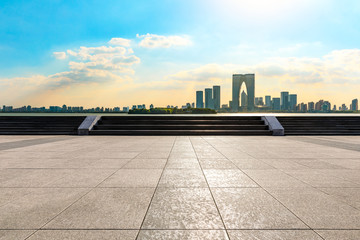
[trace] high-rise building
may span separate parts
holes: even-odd
[[[297,104],[297,94],[290,94],[289,97],[289,108],[291,111],[295,111],[295,108]]]
[[[351,106],[352,104],[351,109],[353,111],[358,111],[358,99],[353,99],[352,102]]]
[[[280,102],[281,104],[281,99],[279,98],[273,98],[272,103],[272,109],[275,110],[281,110],[281,106]]]
[[[255,101],[255,74],[235,74],[233,75],[232,84],[232,99],[231,104],[230,106],[232,111],[238,111],[240,106],[239,102],[240,98],[241,88],[244,82],[247,92],[247,107],[250,111],[254,110],[255,104],[254,99]]]
[[[214,108],[215,110],[219,110],[221,105],[220,87],[221,86],[213,86],[213,100]]]
[[[289,92],[281,92],[281,101],[280,99],[281,110],[288,110],[289,108]]]
[[[331,103],[328,101],[324,101],[321,107],[321,110],[324,112],[329,112],[331,109]]]
[[[241,94],[241,107],[246,107],[247,105],[247,95],[244,90],[243,90]]]
[[[261,97],[256,97],[255,100],[255,105],[259,106],[263,106],[264,105],[263,98]]]
[[[315,106],[314,102],[308,102],[308,111],[312,112],[313,110],[314,112]]]
[[[265,96],[265,106],[270,107],[271,107],[271,96],[267,95],[269,96]]]
[[[322,111],[322,107],[324,103],[324,100],[319,100],[319,101],[315,103],[315,110],[318,111]]]
[[[150,104],[150,109],[153,109],[154,107],[154,105],[152,104]]]
[[[208,108],[213,109],[214,107],[212,95],[212,89],[210,88],[206,88],[205,91],[205,108]]]
[[[203,95],[203,91],[196,91],[196,108],[204,108]]]

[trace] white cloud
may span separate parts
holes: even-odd
[[[63,60],[66,58],[66,53],[64,52],[53,52],[53,55],[56,59]]]
[[[188,36],[164,36],[153,34],[149,34],[149,33],[145,35],[141,35],[137,34],[137,38],[138,38],[142,39],[139,44],[140,47],[151,48],[168,48],[176,46],[188,46],[192,44],[192,43]]]
[[[112,38],[109,42],[109,44],[122,46],[129,47],[130,47],[131,44],[131,40],[122,38]]]
[[[216,64],[207,64],[194,69],[179,72],[166,78],[171,79],[185,81],[196,81],[198,82],[220,80],[227,80],[235,73],[247,73],[252,72],[256,73],[259,78],[268,79],[273,79],[283,81],[291,82],[295,84],[310,84],[314,83],[335,84],[342,84],[353,83],[360,84],[360,49],[354,49],[346,50],[341,50],[333,51],[320,58],[299,58],[295,57],[287,58],[271,58],[259,63],[255,65]]]

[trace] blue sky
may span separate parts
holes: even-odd
[[[13,1],[1,0],[0,5],[0,103],[19,105],[29,104],[40,105],[60,104],[92,106],[96,105],[123,106],[142,103],[160,105],[170,104],[181,105],[194,100],[196,90],[219,83],[222,87],[222,103],[230,101],[231,73],[256,72],[256,96],[268,94],[278,97],[280,89],[298,93],[300,101],[326,99],[338,105],[360,97],[360,59],[360,1],[311,0],[221,0],[190,0],[76,1]],[[111,44],[110,39],[128,39],[127,44]],[[80,47],[87,48],[81,52]]]

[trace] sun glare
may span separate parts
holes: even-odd
[[[215,11],[220,12],[223,17],[224,18],[229,20],[242,19],[254,22],[262,21],[266,19],[271,20],[289,19],[298,16],[303,13],[306,8],[310,6],[311,2],[308,0],[246,0],[211,0],[212,6]]]

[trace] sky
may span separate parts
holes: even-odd
[[[279,98],[281,90],[298,94],[298,102],[316,101],[323,99],[337,105],[344,103],[349,105],[352,99],[360,98],[360,1],[356,0],[163,0],[52,0],[0,0],[0,105],[13,105],[19,107],[24,105],[41,106],[60,105],[94,107],[99,106],[110,107],[142,104],[159,106],[174,105],[181,106],[188,102],[195,102],[195,91],[216,85],[221,85],[221,102],[226,105],[231,99],[232,74],[255,73],[255,96],[260,97],[267,95]]]

